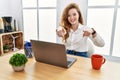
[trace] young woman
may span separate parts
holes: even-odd
[[[64,43],[66,47],[66,53],[85,57],[89,56],[87,55],[88,47],[88,38],[90,38],[95,45],[101,47],[103,47],[105,43],[104,42],[104,41],[100,36],[94,29],[84,25],[83,18],[80,10],[78,5],[76,3],[72,3],[70,4],[64,9],[61,20],[60,25],[56,31],[58,36],[61,37],[62,37]]]

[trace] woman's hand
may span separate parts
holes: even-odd
[[[83,34],[83,38],[85,36],[89,36],[91,33],[88,31],[87,30],[83,31],[84,33]]]
[[[96,37],[96,30],[95,32],[94,28],[90,28],[92,29],[92,34],[93,38]]]
[[[83,38],[84,36],[88,36],[92,35],[94,39],[95,35],[96,37],[96,32],[93,27],[92,29],[91,27],[91,31],[86,30],[82,31],[85,32],[83,34]]]
[[[64,37],[65,33],[66,35],[66,30],[63,28],[58,28],[56,31],[57,35],[60,37]]]

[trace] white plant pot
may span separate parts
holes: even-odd
[[[5,53],[9,52],[9,49],[5,49],[7,50],[4,50],[4,54]]]
[[[18,72],[19,71],[23,71],[25,66],[26,65],[21,65],[23,66],[12,66],[12,68],[15,69],[13,70]]]

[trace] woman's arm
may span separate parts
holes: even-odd
[[[95,45],[99,47],[103,47],[105,44],[105,43],[101,36],[100,36],[92,27],[93,31],[92,33],[89,37]]]
[[[59,26],[57,30],[56,28],[56,32],[59,37],[63,37],[66,33],[66,30],[64,28],[60,27]]]

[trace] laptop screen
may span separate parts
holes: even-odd
[[[66,53],[65,45],[61,44],[54,43],[50,42],[41,41],[37,40],[31,40],[32,45],[32,49],[36,60],[40,62],[42,62],[54,65],[64,67],[68,67],[68,65]]]

